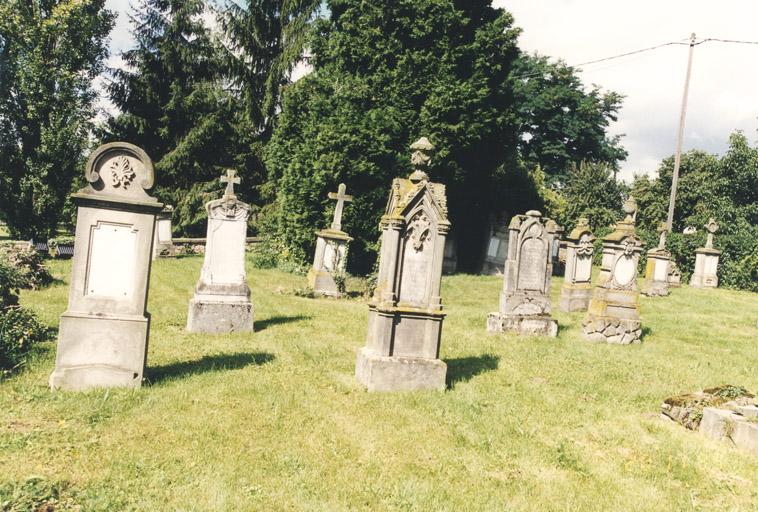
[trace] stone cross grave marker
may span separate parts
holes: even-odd
[[[230,169],[220,179],[221,183],[227,183],[223,198],[209,202],[205,205],[208,216],[207,236],[204,262],[194,295],[189,304],[187,330],[191,332],[218,333],[253,331],[253,306],[250,300],[250,290],[247,284],[245,265],[245,252],[247,225],[250,206],[236,198],[233,185],[241,182],[235,171]]]
[[[346,185],[340,182],[337,193],[329,192],[327,197],[337,201],[330,229],[321,230],[316,232],[317,238],[313,264],[308,274],[308,284],[313,290],[315,294],[337,297],[343,295],[335,279],[335,275],[343,275],[346,269],[348,244],[352,239],[349,235],[341,230],[341,222],[343,213],[344,203],[353,201],[353,195],[346,195]]]
[[[669,275],[671,260],[671,254],[665,249],[667,230],[667,223],[663,222],[658,226],[659,236],[659,242],[657,247],[648,251],[644,282],[642,286],[642,293],[649,297],[664,296],[669,295]]]

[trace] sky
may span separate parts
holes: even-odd
[[[515,16],[515,26],[522,28],[519,45],[523,50],[562,59],[570,66],[672,41],[686,41],[694,31],[698,39],[711,38],[758,41],[758,0],[626,0],[494,0],[493,5],[505,8]],[[689,49],[687,45],[672,45],[655,50],[598,64],[583,66],[579,74],[586,85],[594,84],[625,95],[618,121],[610,126],[610,134],[623,134],[622,144],[629,153],[627,160],[621,164],[620,178],[630,180],[634,173],[654,173],[661,160],[674,153]],[[710,42],[695,46],[689,96],[683,150],[700,149],[715,153],[725,152],[730,132],[741,128],[754,144],[758,135],[758,44],[733,44]],[[127,15],[129,0],[107,0],[106,6],[119,13],[111,38],[109,66],[119,66],[118,53],[132,44]]]

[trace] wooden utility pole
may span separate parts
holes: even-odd
[[[683,139],[688,97],[688,93],[696,34],[692,33],[690,38],[689,55],[683,94],[676,148],[675,157],[667,220],[667,228],[670,233],[673,227],[673,220],[681,156],[681,152]]]

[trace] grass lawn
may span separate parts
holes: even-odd
[[[38,493],[56,496],[61,507],[79,504],[82,510],[196,511],[289,510],[603,510],[758,510],[758,459],[658,418],[659,404],[668,396],[730,382],[758,392],[758,294],[719,290],[675,289],[669,298],[641,299],[645,342],[636,346],[595,345],[580,338],[581,314],[554,313],[561,325],[558,339],[526,339],[485,333],[485,314],[497,309],[501,278],[461,275],[444,278],[442,290],[448,313],[443,329],[441,357],[447,362],[449,385],[445,392],[367,394],[353,379],[355,351],[364,344],[367,307],[362,300],[307,299],[275,291],[305,286],[305,278],[272,270],[250,270],[257,331],[251,335],[195,335],[184,332],[187,308],[202,260],[199,256],[155,262],[148,305],[153,318],[148,361],[149,382],[138,391],[118,390],[51,394],[46,381],[54,366],[54,343],[39,348],[26,370],[0,384],[0,505]],[[66,307],[68,284],[63,281],[45,290],[23,293],[22,301],[53,327]],[[52,262],[53,272],[66,282],[69,278],[70,262]],[[561,279],[553,280],[553,298],[556,305]]]

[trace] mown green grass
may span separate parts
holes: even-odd
[[[444,392],[368,394],[353,379],[355,351],[364,344],[367,307],[361,300],[308,299],[276,292],[303,286],[305,278],[272,270],[252,270],[249,274],[255,308],[256,333],[215,336],[185,334],[186,310],[201,263],[200,257],[155,262],[148,305],[153,318],[148,361],[149,382],[138,391],[118,390],[51,394],[46,383],[54,364],[54,344],[42,347],[24,372],[0,384],[0,490],[0,502],[23,489],[26,478],[38,476],[62,494],[61,502],[80,504],[83,510],[635,510],[758,510],[758,459],[658,418],[659,403],[668,396],[730,382],[758,391],[758,295],[724,290],[675,289],[669,298],[642,299],[642,317],[647,335],[639,346],[595,345],[580,339],[581,314],[554,313],[561,325],[558,339],[526,339],[485,333],[485,314],[497,308],[501,278],[461,275],[444,278],[443,293],[449,316],[444,323],[441,356],[448,364],[449,388]],[[53,327],[66,306],[68,285],[62,281],[47,290],[24,293],[21,301],[34,309]],[[68,281],[69,263],[54,263],[55,273]],[[553,281],[554,305],[561,282]]]

